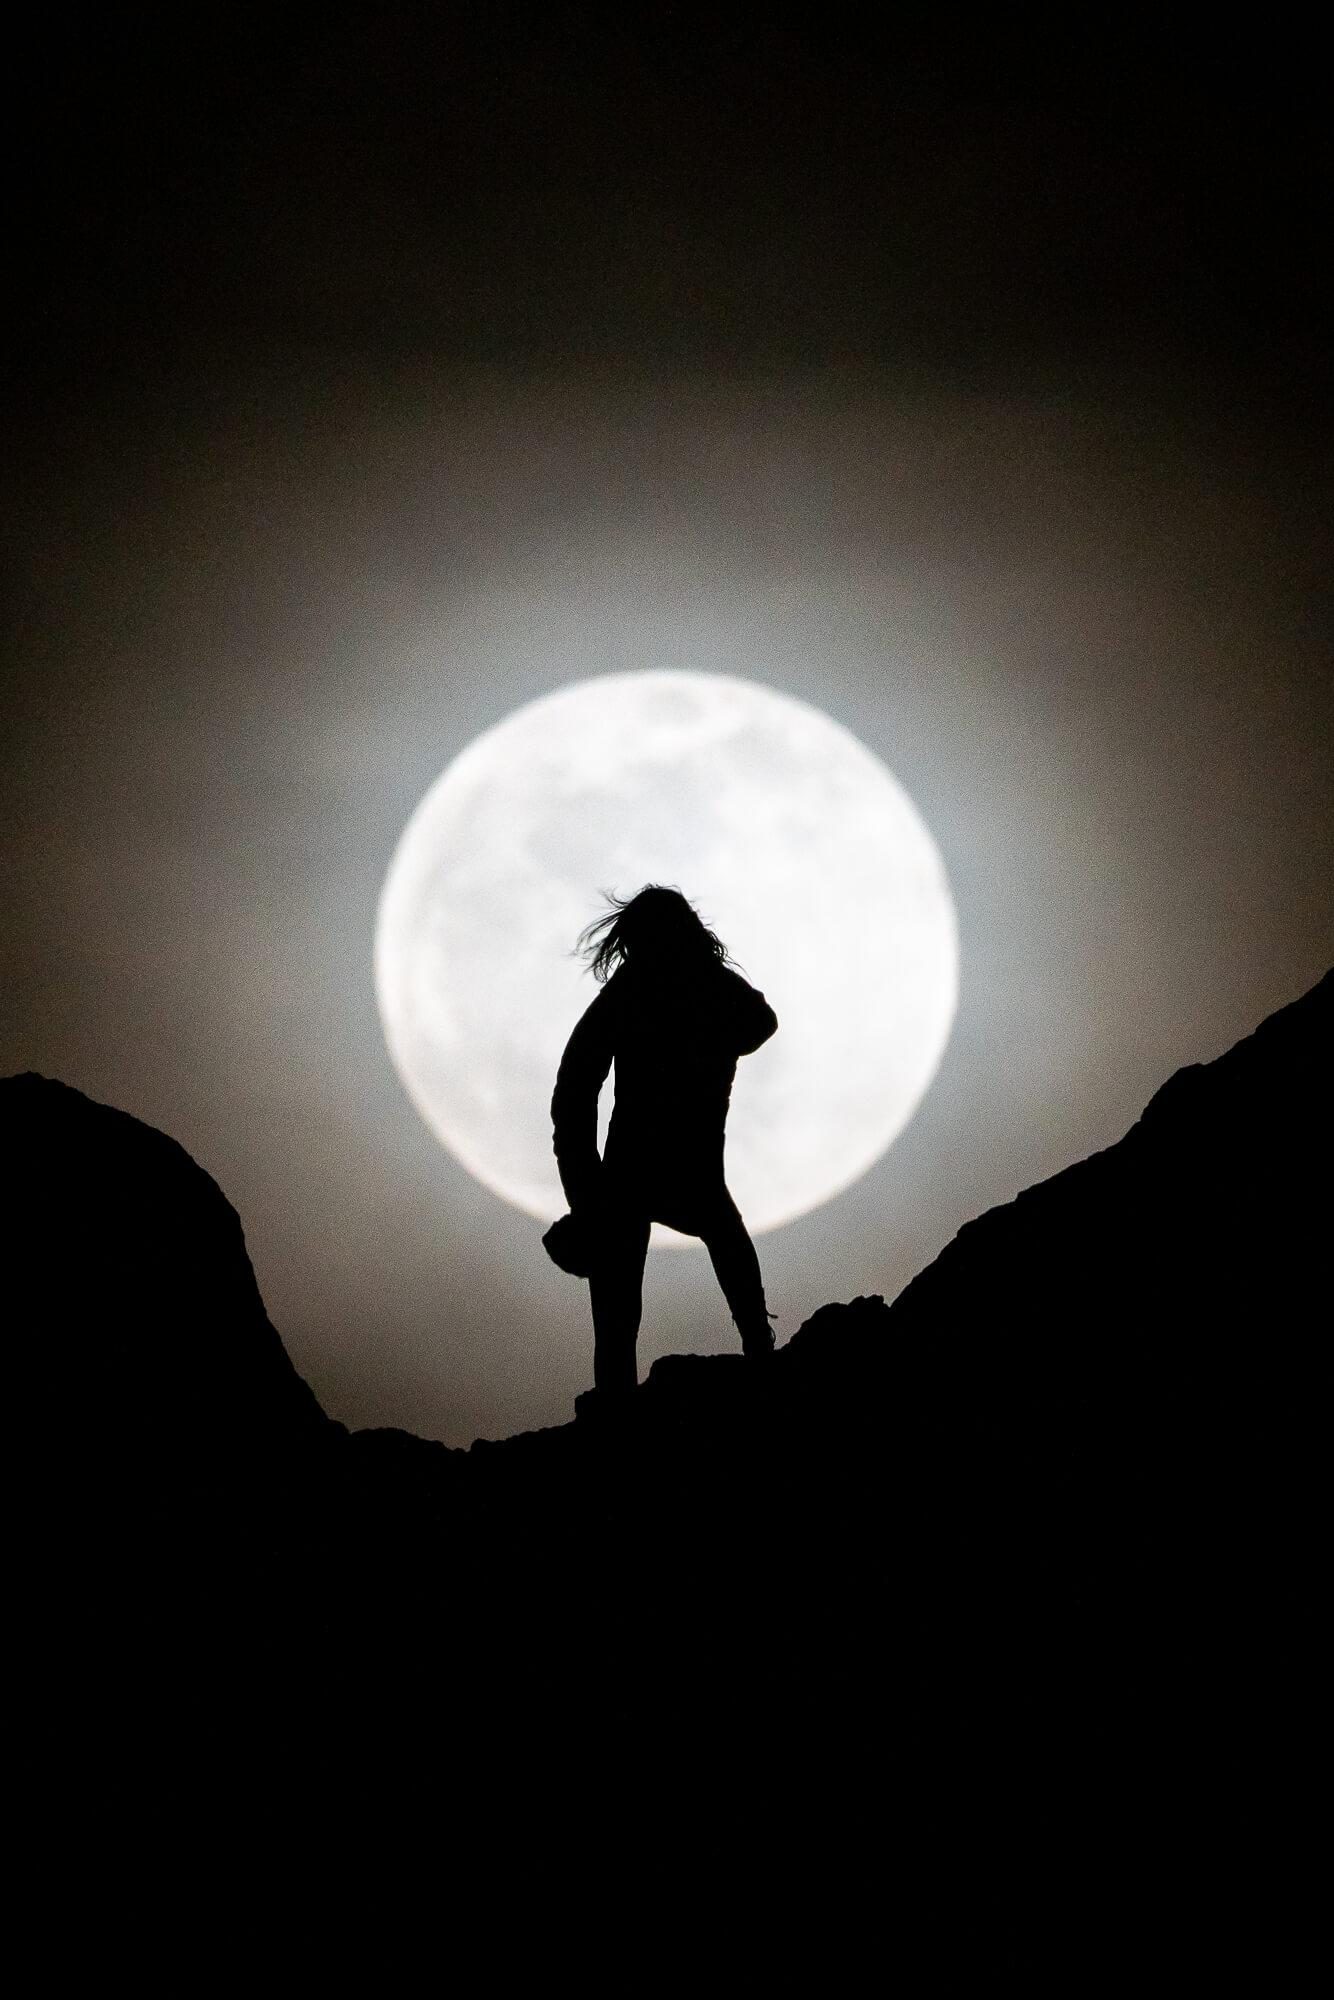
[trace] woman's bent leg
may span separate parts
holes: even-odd
[[[707,1249],[747,1355],[769,1354],[774,1347],[758,1258],[739,1211],[725,1188],[721,1197],[711,1202],[698,1231]]]
[[[642,1310],[642,1282],[650,1231],[648,1216],[633,1211],[613,1210],[604,1219],[604,1247],[589,1279],[594,1332],[594,1381],[596,1389],[616,1394],[633,1392],[637,1385],[636,1345]]]

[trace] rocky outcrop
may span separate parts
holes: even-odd
[[[292,1369],[260,1301],[236,1216],[210,1179],[164,1136],[41,1077],[0,1083],[0,1115],[11,1168],[9,1282],[29,1299],[18,1338],[44,1385],[23,1407],[39,1576],[59,1584],[42,1614],[60,1660],[95,1658],[118,1711],[135,1715],[137,1758],[236,1756],[246,1768],[292,1757],[294,1697],[309,1752],[412,1769],[424,1757],[477,1800],[518,1797],[562,1821],[587,1806],[602,1830],[633,1828],[639,1866],[660,1838],[755,1883],[777,1829],[809,1900],[883,1899],[888,1870],[905,1901],[956,1917],[951,1883],[984,1881],[1005,1964],[1024,1969],[1018,1941],[1040,1902],[1046,1923],[1133,1926],[1149,1905],[1112,1894],[1122,1851],[1167,1870],[1172,1827],[1178,1921],[1199,1926],[1202,1896],[1241,1871],[1252,1899],[1279,1866],[1310,1703],[1303,1692],[1316,1507],[1318,1302],[1326,1287],[1320,1150],[1328,1125],[1332,977],[1223,1057],[1172,1078],[1124,1140],[969,1224],[898,1299],[827,1304],[769,1361],[677,1355],[657,1362],[622,1420],[577,1422],[458,1453],[391,1430],[350,1435],[324,1417]],[[168,1643],[183,1667],[145,1703],[144,1668]],[[960,1875],[960,1825],[986,1858]]]
[[[1320,1159],[1329,1125],[1333,974],[1215,1062],[1178,1071],[1123,1140],[970,1222],[883,1315],[820,1313],[790,1343],[790,1358],[811,1376],[825,1372],[862,1379],[869,1370],[958,1421],[1016,1431],[1075,1426],[1143,1433],[1232,1403],[1256,1422],[1269,1402],[1302,1395],[1320,1325],[1310,1306],[1318,1288],[1327,1191]]]
[[[0,1144],[4,1153],[10,1287],[25,1300],[26,1358],[50,1386],[50,1417],[151,1453],[179,1440],[189,1454],[290,1444],[323,1428],[327,1420],[293,1367],[264,1309],[237,1214],[216,1184],[174,1139],[57,1081],[29,1073],[0,1081]]]

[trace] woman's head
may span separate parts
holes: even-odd
[[[651,883],[626,900],[604,891],[610,908],[581,932],[576,949],[586,958],[596,979],[603,983],[620,963],[656,967],[695,963],[729,963],[729,956],[720,939],[706,927],[687,898],[676,888]]]

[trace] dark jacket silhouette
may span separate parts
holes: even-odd
[[[648,1200],[653,1218],[694,1234],[687,1217],[724,1183],[724,1127],[738,1058],[759,1048],[777,1029],[777,1017],[763,996],[732,969],[707,960],[701,967],[673,972],[642,972],[628,963],[615,973],[583,1015],[566,1045],[552,1102],[554,1147],[563,1188],[573,1211],[608,1190],[614,1178],[618,1193],[630,1188]],[[615,1101],[603,1161],[596,1150],[599,1090],[615,1063]]]
[[[563,1188],[575,1218],[584,1220],[597,1247],[589,1268],[595,1335],[595,1381],[599,1388],[633,1388],[644,1262],[652,1220],[704,1239],[747,1353],[767,1353],[773,1344],[756,1254],[724,1180],[725,1125],[737,1060],[761,1046],[777,1029],[777,1017],[762,995],[716,956],[686,950],[629,956],[608,980],[575,1027],[562,1058],[552,1101],[553,1143]],[[598,1098],[614,1065],[615,1099],[604,1158],[597,1150]]]

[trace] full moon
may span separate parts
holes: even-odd
[[[726,1178],[752,1233],[775,1229],[844,1191],[883,1155],[913,1115],[938,1068],[958,1002],[958,929],[942,859],[919,813],[887,767],[851,733],[814,707],[752,681],[682,670],[643,670],[569,684],[518,709],[465,747],[425,794],[399,840],[380,897],[374,952],[376,992],[388,1048],[409,1096],[437,1138],[478,1181],[520,1209],[548,1221],[565,1208],[551,1147],[550,1098],[565,1039],[598,989],[572,949],[578,932],[603,909],[600,889],[628,896],[650,881],[680,887],[778,1014],[778,1034],[738,1065],[726,1140]],[[603,1090],[604,1134],[613,1079]]]

